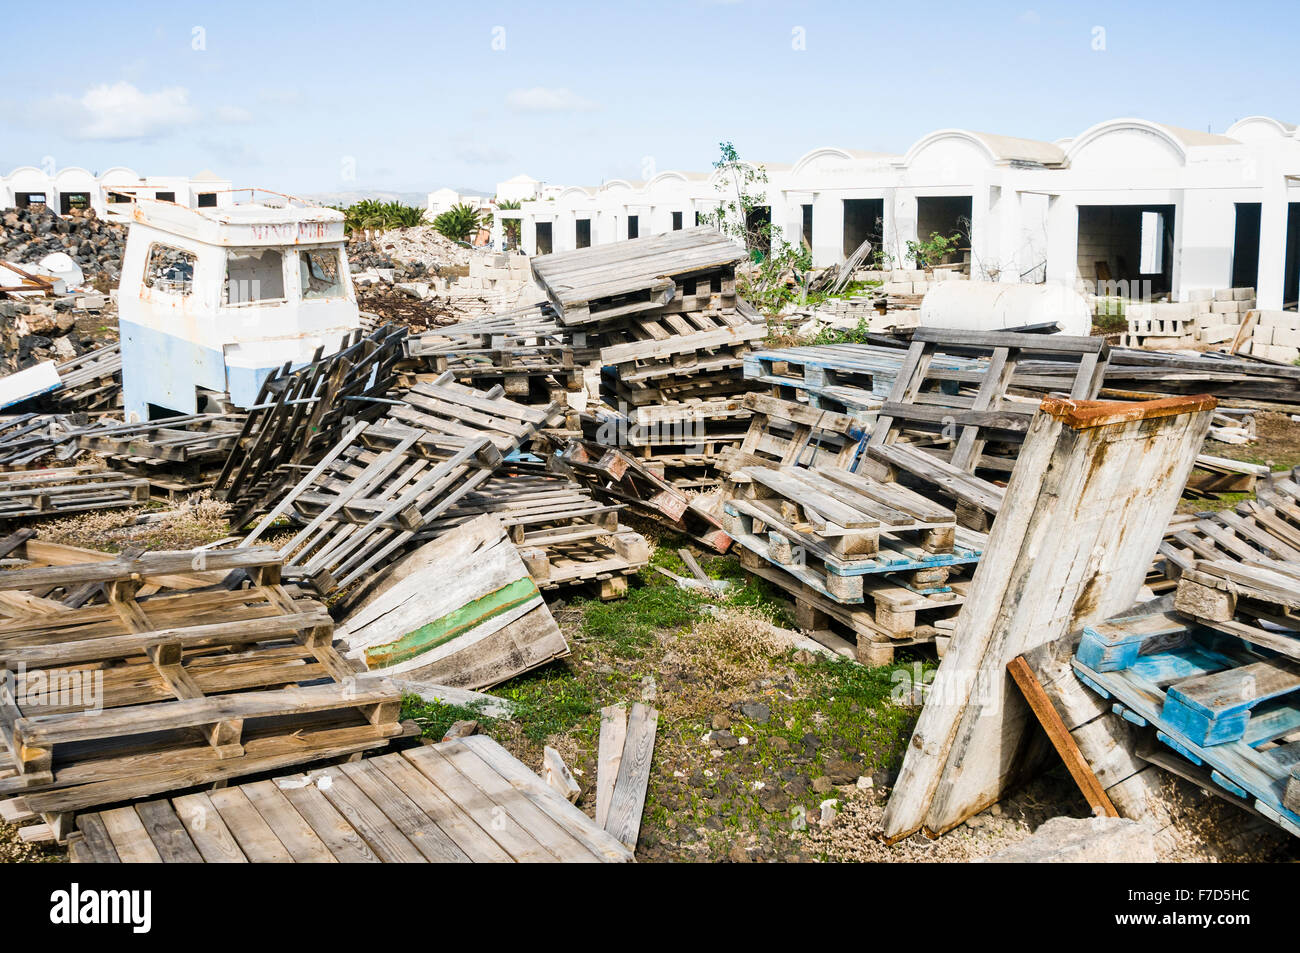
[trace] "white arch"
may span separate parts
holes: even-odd
[[[1091,144],[1105,136],[1116,132],[1137,131],[1152,135],[1164,142],[1173,151],[1181,165],[1186,163],[1187,154],[1185,144],[1166,127],[1161,124],[1147,120],[1132,118],[1123,118],[1100,122],[1090,127],[1073,139],[1066,155],[1066,161],[1068,165]]]

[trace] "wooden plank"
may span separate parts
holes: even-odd
[[[216,789],[208,794],[210,801],[250,862],[259,863],[293,863],[293,857],[239,787]]]
[[[525,827],[451,764],[446,758],[440,757],[434,746],[405,750],[402,755],[451,799],[485,832],[517,862],[555,862],[559,859],[544,847]]]
[[[1094,809],[1109,817],[1119,817],[1118,813],[1072,736],[1023,657],[1019,656],[1009,662],[1007,668],[1085,798]]]
[[[240,789],[273,831],[289,853],[295,863],[325,863],[338,862],[329,848],[315,832],[307,820],[302,817],[273,781],[265,780],[240,785]]]
[[[473,863],[510,862],[512,858],[461,806],[399,754],[392,754],[370,760],[386,775],[431,819],[454,841],[456,845]]]
[[[606,827],[615,784],[624,750],[627,732],[627,708],[621,704],[602,708],[598,744],[596,802],[595,821],[602,829]]]
[[[415,802],[369,759],[342,765],[341,769],[430,862],[469,862],[470,858],[458,847],[454,840],[423,812]]]
[[[146,828],[134,808],[128,806],[101,812],[100,817],[120,860],[125,863],[162,863],[162,857],[152,841]]]
[[[656,710],[640,703],[634,703],[629,714],[626,741],[612,795],[605,829],[631,850],[635,850],[650,775],[658,715]]]
[[[426,858],[349,777],[336,767],[312,775],[321,779],[317,786],[330,802],[366,842],[371,849],[384,863],[427,862]]]
[[[165,863],[203,863],[203,856],[195,846],[184,825],[178,818],[170,803],[165,800],[138,803],[135,807],[136,812],[144,825],[154,846]]]
[[[297,778],[277,779],[276,783],[283,795],[323,842],[336,860],[343,863],[380,863],[379,859],[366,842],[321,792],[313,780],[304,776]]]
[[[197,793],[174,798],[172,804],[179,818],[185,825],[188,834],[205,861],[209,863],[246,863],[248,859],[206,793]]]

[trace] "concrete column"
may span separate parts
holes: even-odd
[[[1284,302],[1284,292],[1288,210],[1286,180],[1284,176],[1269,167],[1262,197],[1259,262],[1257,296],[1257,307],[1266,310],[1281,310]]]
[[[1177,273],[1174,289],[1177,301],[1188,301],[1191,290],[1224,288],[1231,285],[1235,234],[1235,205],[1230,194],[1206,190],[1190,190],[1185,192],[1177,213],[1176,232],[1179,238],[1175,266]]]
[[[812,245],[814,266],[825,267],[843,261],[843,226],[844,214],[843,201],[836,193],[819,192],[813,194],[813,238]]]
[[[1048,220],[1047,281],[1063,283],[1072,289],[1078,278],[1077,254],[1078,240],[1078,206],[1074,201],[1064,196],[1053,196],[1049,199]]]
[[[886,199],[886,242],[889,251],[893,256],[893,264],[896,269],[912,269],[916,264],[907,258],[907,242],[917,240],[918,205],[916,196],[909,189],[899,188],[892,191],[892,204],[888,193]]]

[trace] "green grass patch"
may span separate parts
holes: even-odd
[[[464,706],[425,701],[416,695],[406,695],[403,699],[401,715],[402,720],[413,720],[421,727],[423,737],[439,740],[443,737],[454,722],[461,720],[478,720],[483,727],[489,727],[497,720],[482,714],[478,706]]]

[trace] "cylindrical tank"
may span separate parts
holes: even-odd
[[[1058,283],[1025,284],[961,281],[947,281],[936,284],[923,298],[920,310],[920,326],[982,331],[991,331],[1055,323],[1062,334],[1085,336],[1091,331],[1091,310],[1086,300],[1074,289]]]

